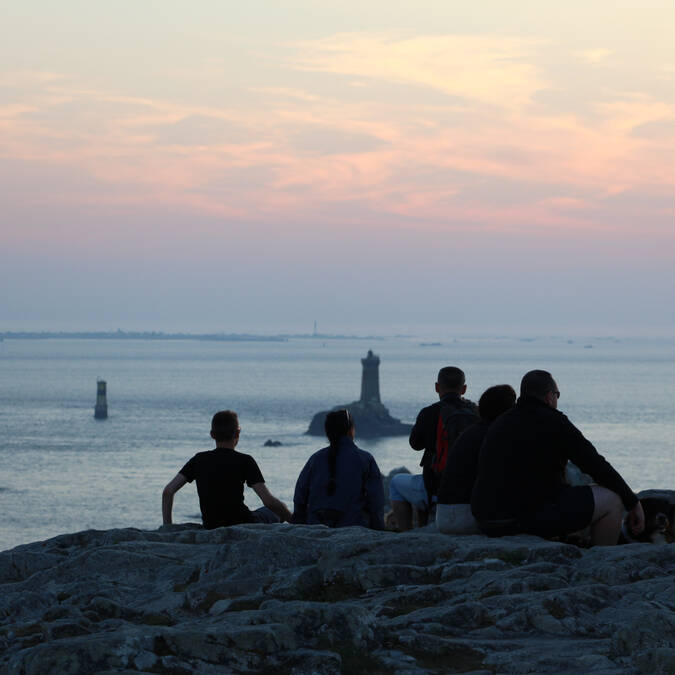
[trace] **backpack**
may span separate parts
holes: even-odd
[[[447,461],[448,452],[459,435],[467,428],[479,420],[475,405],[469,401],[460,398],[459,407],[455,401],[448,403],[441,402],[437,426],[436,441],[436,451],[433,459],[432,468],[438,478],[443,474]]]

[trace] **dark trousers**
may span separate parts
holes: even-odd
[[[251,512],[252,518],[252,522],[257,523],[279,523],[280,519],[273,511],[268,508],[263,506],[256,510]]]

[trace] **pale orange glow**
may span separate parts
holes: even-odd
[[[400,38],[386,35],[336,35],[319,41],[299,44],[303,54],[298,59],[298,66],[307,69],[432,87],[450,95],[504,108],[517,109],[529,103],[534,92],[544,84],[538,75],[536,66],[526,61],[539,41],[479,36],[449,35],[445,36],[429,35],[410,38]]]
[[[340,223],[344,218],[377,229],[408,221],[408,226],[456,230],[475,228],[519,233],[550,228],[577,236],[584,232],[604,232],[623,210],[614,212],[613,202],[626,195],[670,195],[675,182],[675,101],[659,82],[672,76],[675,54],[656,60],[640,81],[616,37],[608,34],[565,44],[548,30],[498,33],[497,31],[330,30],[317,37],[297,36],[238,51],[244,65],[209,48],[193,63],[181,63],[165,52],[166,66],[160,60],[125,71],[125,78],[70,71],[64,63],[0,70],[0,83],[14,93],[0,104],[0,157],[7,162],[20,162],[26,173],[59,172],[65,180],[52,189],[48,182],[41,186],[35,202],[48,205],[133,207],[154,204],[239,222]],[[4,236],[20,242],[24,230],[19,220],[4,224]],[[661,202],[654,212],[658,220],[672,210]],[[619,77],[621,69],[631,74],[630,83]]]
[[[85,328],[131,327],[126,318],[135,306],[138,329],[161,325],[190,331],[202,325],[225,330],[297,328],[297,322],[353,319],[356,332],[376,317],[409,335],[419,320],[443,326],[494,321],[498,333],[518,316],[536,326],[578,324],[672,325],[672,270],[675,263],[675,42],[671,38],[675,9],[665,2],[645,9],[621,0],[557,4],[528,1],[459,3],[436,0],[323,3],[311,0],[247,3],[85,3],[63,0],[59,3],[9,3],[0,26],[0,280],[0,319],[41,327],[43,317],[70,317]],[[150,321],[155,303],[165,323]]]

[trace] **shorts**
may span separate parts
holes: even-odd
[[[279,523],[280,519],[275,513],[268,508],[263,506],[251,512],[251,516],[252,518],[251,522],[256,523]]]
[[[481,531],[475,518],[473,517],[470,504],[438,504],[436,508],[436,526],[440,532],[448,534],[480,534]]]
[[[543,504],[531,513],[519,519],[524,532],[546,538],[565,535],[582,530],[591,523],[595,506],[595,502],[591,486],[562,486],[554,500]]]
[[[427,491],[424,482],[423,475],[417,474],[400,473],[393,476],[390,483],[390,500],[404,501],[409,503],[418,510],[428,510],[429,507]]]

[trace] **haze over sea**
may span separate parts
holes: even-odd
[[[0,344],[0,511],[3,515],[0,550],[70,531],[124,527],[155,528],[161,524],[161,489],[194,453],[214,447],[208,433],[211,414],[226,407],[238,411],[243,434],[239,449],[256,457],[270,490],[290,506],[296,477],[309,455],[325,443],[304,434],[314,412],[359,398],[362,357],[370,348],[381,357],[380,378],[382,400],[394,416],[411,423],[421,407],[434,401],[433,383],[439,366],[457,364],[467,372],[468,396],[476,400],[489,385],[506,382],[517,388],[521,375],[532,367],[550,369],[563,392],[559,406],[621,473],[633,489],[671,488],[675,467],[671,441],[675,436],[675,340],[545,337],[532,339],[505,337],[439,338],[440,346],[423,346],[419,338],[398,337],[373,340],[301,338],[280,342],[233,342],[51,339],[43,340],[6,340]],[[383,473],[402,465],[415,471],[420,456],[409,448],[405,437],[360,441],[356,442],[373,453]],[[199,521],[196,487],[188,485],[175,496],[174,521]],[[100,422],[93,417],[97,377],[108,381],[109,419]],[[246,501],[254,509],[260,502],[247,488]],[[283,447],[262,447],[267,438],[282,441]]]

